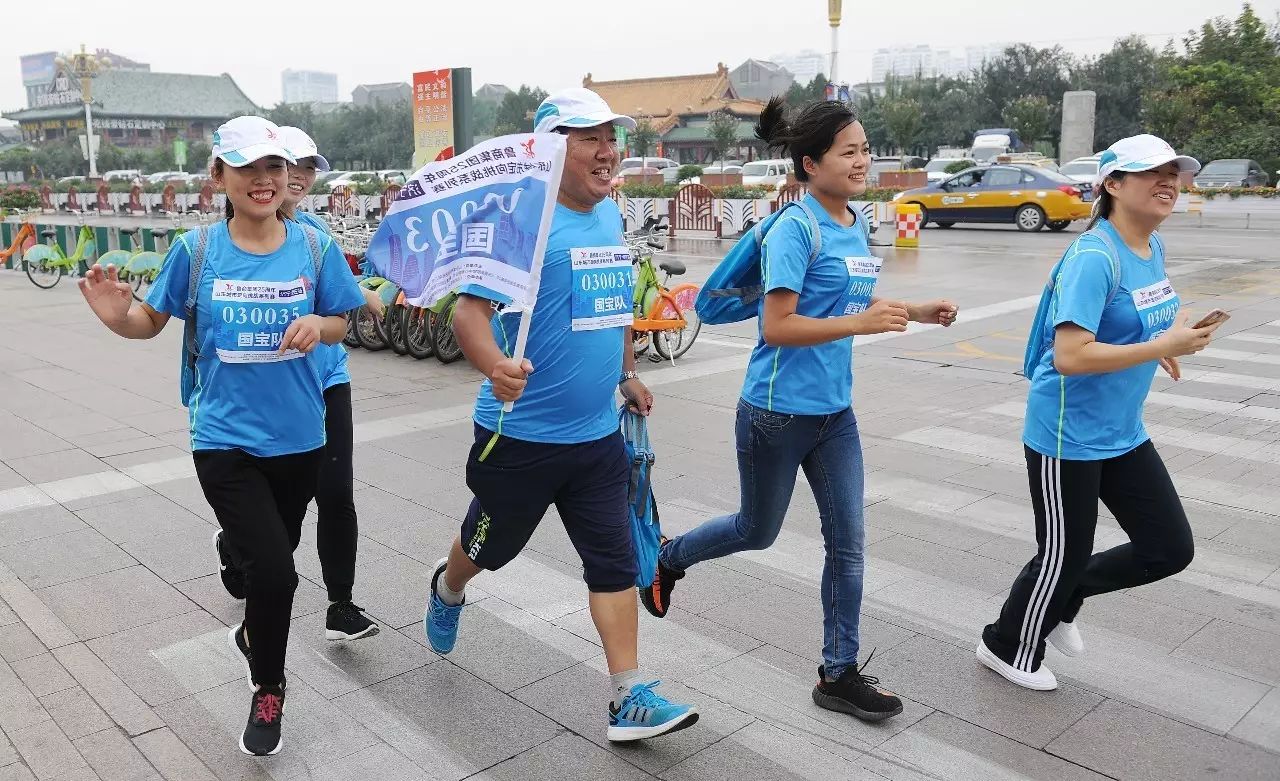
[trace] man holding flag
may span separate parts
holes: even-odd
[[[474,496],[460,533],[435,570],[424,622],[430,645],[442,655],[454,649],[466,584],[483,570],[497,570],[518,556],[553,503],[583,564],[591,615],[601,638],[614,691],[609,707],[608,740],[640,740],[692,726],[699,718],[695,707],[671,703],[654,691],[658,683],[639,673],[637,603],[633,592],[637,571],[627,504],[630,465],[619,429],[615,388],[633,410],[648,415],[653,396],[637,377],[631,348],[632,272],[618,206],[610,199],[611,181],[619,161],[614,125],[635,129],[634,119],[614,113],[594,91],[575,87],[548,97],[535,114],[535,132],[564,135],[564,162],[539,279],[535,265],[531,287],[537,293],[532,305],[512,306],[512,298],[488,284],[463,283],[452,326],[468,360],[487,377],[479,392],[474,413],[475,441],[467,461],[467,482]],[[522,318],[528,318],[526,340],[517,340]]]

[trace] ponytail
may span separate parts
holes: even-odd
[[[830,149],[836,137],[844,128],[858,120],[856,113],[850,105],[835,101],[820,101],[809,104],[792,120],[787,117],[785,100],[780,95],[770,98],[755,127],[755,136],[765,143],[767,148],[778,149],[793,159],[796,179],[806,183],[809,177],[803,166],[804,157],[817,162]]]
[[[1092,230],[1101,219],[1110,219],[1114,210],[1115,200],[1106,187],[1106,180],[1121,181],[1127,172],[1118,170],[1113,172],[1097,187],[1097,191],[1092,209],[1092,216],[1085,230]]]

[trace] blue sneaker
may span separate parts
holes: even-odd
[[[696,708],[691,705],[673,704],[652,690],[661,682],[655,681],[650,683],[634,685],[619,707],[609,706],[609,724],[607,735],[608,741],[619,742],[645,739],[684,729],[695,724],[699,718]]]
[[[446,567],[447,557],[438,561],[431,583],[431,591],[423,622],[426,636],[433,650],[440,654],[447,654],[453,650],[457,637],[459,616],[464,605],[450,606],[443,603],[437,595],[437,584]]]

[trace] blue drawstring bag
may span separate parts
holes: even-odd
[[[630,476],[628,490],[628,508],[630,516],[633,543],[638,569],[636,584],[639,588],[649,588],[652,584],[656,570],[660,541],[660,527],[656,503],[652,491],[651,472],[655,459],[647,428],[647,418],[628,410],[625,403],[619,411],[620,425],[630,466]]]

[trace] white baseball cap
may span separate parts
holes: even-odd
[[[1100,155],[1098,173],[1094,183],[1098,186],[1115,171],[1136,172],[1151,170],[1171,162],[1177,163],[1181,172],[1197,173],[1201,167],[1200,163],[1192,157],[1180,155],[1164,140],[1151,134],[1142,134],[1119,140]]]
[[[299,162],[307,158],[314,158],[317,172],[329,172],[332,168],[326,158],[318,152],[317,146],[312,138],[304,131],[299,128],[291,126],[279,126],[285,146]]]
[[[613,122],[630,130],[636,129],[638,123],[632,118],[613,112],[605,101],[595,92],[585,88],[569,88],[548,96],[539,106],[535,115],[534,124],[534,132],[550,132],[559,127],[573,127],[580,128],[593,127]]]
[[[269,120],[256,116],[240,116],[232,119],[221,125],[213,134],[213,157],[235,167],[242,167],[266,156],[277,156],[296,164],[295,156],[286,147],[281,129]]]

